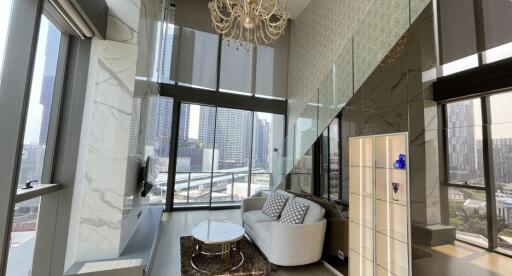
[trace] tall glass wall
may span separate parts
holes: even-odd
[[[201,205],[206,206],[230,204],[237,204],[245,198],[261,190],[273,189],[277,182],[282,176],[282,163],[284,134],[284,116],[280,115],[225,108],[182,103],[180,111],[176,176],[174,192],[174,206]]]

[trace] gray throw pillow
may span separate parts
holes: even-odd
[[[288,197],[284,195],[273,192],[266,201],[263,207],[262,212],[270,217],[275,220],[278,218],[286,203],[288,199]]]
[[[294,200],[289,200],[284,209],[281,216],[280,221],[281,223],[290,224],[302,224],[304,220],[306,214],[309,207],[309,205],[303,204],[298,202]]]

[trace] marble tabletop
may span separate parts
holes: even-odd
[[[211,219],[206,221],[202,222],[192,229],[192,236],[196,239],[201,241],[205,243],[214,244],[220,243],[231,242],[236,241],[242,238],[245,233],[245,231],[243,227],[227,220],[221,220]]]

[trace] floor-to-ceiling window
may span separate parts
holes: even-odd
[[[274,180],[279,179],[282,159],[283,149],[284,116],[280,115],[219,107],[182,103],[180,109],[179,128],[176,163],[176,169],[174,189],[174,207],[187,206],[218,206],[238,204],[244,199],[260,190],[268,190],[274,188]]]
[[[448,214],[449,224],[456,227],[458,239],[495,250],[501,251],[508,254],[512,254],[512,114],[508,105],[512,100],[512,91],[488,96],[445,104],[445,110],[447,165],[447,180]]]
[[[512,256],[512,111],[509,104],[512,103],[512,92],[490,96],[490,105],[492,143],[492,157],[495,191],[496,211],[497,219],[496,226],[498,251],[499,249]]]

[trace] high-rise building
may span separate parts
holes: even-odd
[[[49,29],[46,37],[47,43],[45,52],[45,56],[44,73],[41,94],[40,99],[40,103],[42,107],[41,126],[39,138],[39,145],[45,145],[47,137],[48,131],[49,119],[51,110],[52,102],[55,80],[55,74],[57,66],[58,57],[59,51],[59,43],[61,35],[58,31],[53,31],[53,29]]]
[[[270,124],[268,121],[258,118],[254,121],[255,125],[254,127],[253,158],[253,169],[269,169],[270,163],[269,156],[271,156],[269,151],[273,149],[270,138]]]
[[[217,122],[215,132],[215,148],[219,150],[219,169],[228,169],[244,167],[248,167],[248,160],[251,147],[250,143],[251,139],[252,125],[252,117],[251,112],[241,110],[218,108],[217,111]]]
[[[468,127],[468,125],[473,125],[475,117],[474,112],[474,101],[460,101],[462,102],[451,103],[447,109],[448,137],[447,142],[449,151],[449,179],[452,181],[466,181],[477,178],[478,174],[477,162],[475,162],[476,152],[475,129],[472,127]]]
[[[200,106],[199,122],[198,141],[203,147],[212,147],[214,142],[216,113],[216,108],[211,107],[207,106]]]

